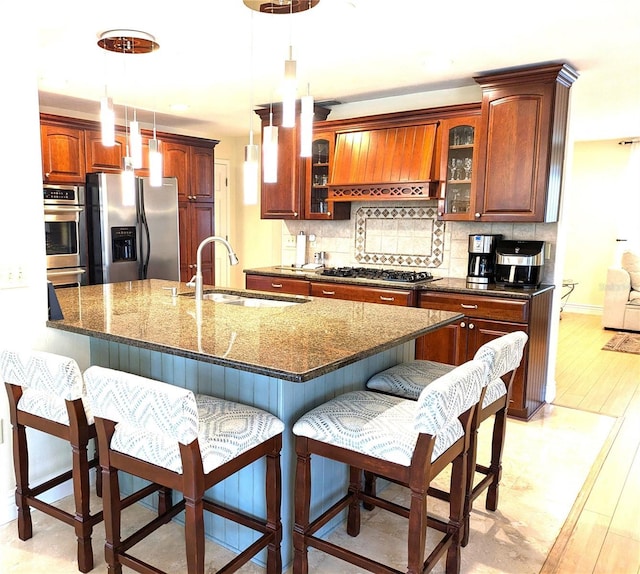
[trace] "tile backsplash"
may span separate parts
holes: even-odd
[[[545,263],[542,282],[553,283],[553,272],[557,231],[557,223],[508,223],[444,222],[438,221],[436,215],[437,201],[406,202],[352,202],[351,207],[351,219],[338,221],[282,221],[282,265],[289,265],[295,262],[295,236],[301,231],[307,234],[307,262],[313,262],[313,253],[323,250],[326,254],[326,265],[331,267],[346,266],[364,266],[406,269],[427,269],[435,276],[465,277],[467,273],[468,251],[468,235],[477,233],[502,234],[505,239],[542,240],[551,246],[551,256]]]

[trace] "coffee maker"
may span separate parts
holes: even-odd
[[[468,240],[468,254],[469,252],[467,282],[471,286],[481,287],[486,286],[494,281],[495,256],[496,244],[504,237],[500,234],[487,235],[489,234],[470,234]]]

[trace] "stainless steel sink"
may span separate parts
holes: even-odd
[[[295,301],[291,300],[248,297],[224,293],[207,293],[203,294],[203,299],[225,304],[248,307],[259,308],[265,308],[284,307],[306,302],[305,300]]]

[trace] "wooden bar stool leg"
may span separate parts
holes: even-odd
[[[280,517],[280,508],[282,483],[280,461],[280,445],[275,445],[273,450],[266,458],[266,474],[265,481],[267,494],[266,505],[266,515],[267,528],[277,533],[274,542],[269,544],[267,550],[267,574],[280,574],[282,570],[281,543],[282,537],[282,529]]]
[[[99,463],[96,467],[96,495],[101,498],[102,496],[102,474],[101,469]],[[99,450],[98,441],[95,437],[94,442],[95,453],[94,457],[99,460]]]
[[[105,442],[101,444],[100,457],[100,463],[102,476],[103,500],[103,516],[105,532],[105,541],[104,550],[108,574],[122,574],[122,566],[119,562],[117,551],[121,542],[121,504],[118,474],[118,470],[111,467],[108,445],[114,433],[115,423],[109,421],[105,424],[106,430]]]
[[[89,521],[90,515],[90,500],[89,467],[87,447],[87,443],[82,441],[79,445],[73,438],[71,442],[72,454],[72,473],[75,507],[75,522],[74,526],[77,539],[77,553],[78,569],[85,573],[93,569],[93,555],[91,537],[93,528]]]
[[[173,500],[172,489],[165,487],[163,487],[158,490],[158,517],[164,514],[173,507]]]
[[[305,541],[305,535],[309,526],[311,487],[311,457],[307,445],[307,438],[297,437],[296,442],[297,460],[295,478],[295,490],[294,529],[292,537],[294,549],[294,556],[293,573],[298,574],[308,574],[308,553]]]
[[[204,518],[203,514],[204,508],[202,497],[203,493],[198,493],[197,498],[188,498],[185,492],[185,531],[187,562],[187,570],[188,574],[204,574],[204,569],[205,565],[204,560],[205,553],[204,544]]]
[[[409,519],[407,543],[408,544],[407,563],[407,574],[421,574],[423,570],[423,563],[426,543],[427,509],[427,490],[421,491],[416,491],[412,489],[409,510]]]
[[[361,525],[360,502],[359,493],[360,495],[362,480],[362,470],[353,466],[350,466],[349,492],[352,497],[348,508],[347,533],[351,536],[355,537],[359,535]]]
[[[18,528],[19,538],[24,541],[30,539],[33,534],[31,514],[27,498],[30,492],[29,485],[29,474],[28,449],[25,426],[15,423],[13,425],[13,449],[14,463],[16,478],[16,484],[15,501],[17,506],[18,518]]]
[[[466,485],[466,478],[468,465],[467,460],[467,453],[463,452],[452,463],[450,483],[450,523],[460,526],[454,535],[454,540],[448,550],[446,560],[446,570],[447,574],[459,574],[461,565],[461,546],[460,541],[463,534],[464,510],[465,506],[466,486],[460,487],[460,485]]]
[[[463,530],[461,538],[461,546],[464,547],[468,544],[470,533],[470,515],[473,503],[473,492],[477,455],[478,433],[479,425],[475,424],[475,428],[470,434],[470,439],[469,448],[467,456],[466,482],[464,500],[464,509]]]
[[[488,488],[486,502],[486,510],[494,511],[498,508],[499,488],[499,484],[501,479],[502,467],[502,454],[506,431],[506,407],[495,413],[492,441],[492,450],[490,468],[493,478]]]

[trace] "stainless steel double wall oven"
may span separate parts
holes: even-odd
[[[85,202],[85,187],[80,185],[51,185],[46,184],[43,189],[47,270],[47,278],[57,287],[71,285],[79,285],[86,284],[87,246]]]

